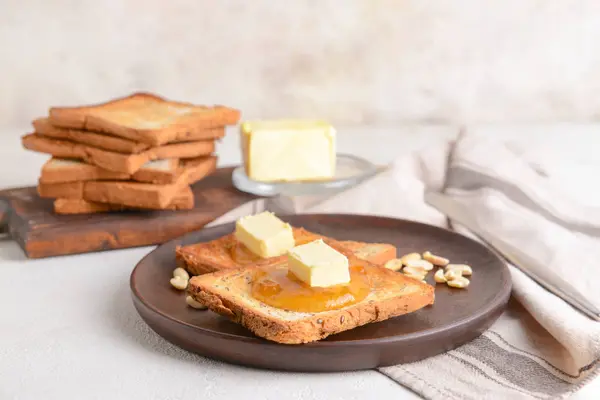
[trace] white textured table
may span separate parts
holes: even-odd
[[[204,359],[176,348],[149,330],[136,313],[131,302],[128,277],[136,262],[150,251],[150,247],[28,261],[15,242],[2,241],[0,247],[0,399],[244,399],[361,399],[376,398],[413,399],[418,397],[381,374],[372,371],[326,374],[280,373],[249,369]],[[340,129],[339,151],[358,154],[378,163],[389,162],[398,153],[420,147],[433,140],[454,137],[459,130],[445,127],[406,127],[390,129]],[[46,157],[20,149],[19,135],[27,126],[17,129],[3,129],[0,133],[0,188],[34,185]],[[237,134],[231,132],[219,146],[220,164],[227,165],[239,162]],[[579,399],[600,398],[600,378],[577,394]],[[565,142],[572,141],[572,135]]]

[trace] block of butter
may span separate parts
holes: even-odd
[[[295,245],[293,234],[292,227],[278,218],[272,213],[266,211],[261,213],[240,218],[236,223],[235,232],[234,234],[236,239],[243,244],[253,253],[261,257],[266,258],[283,255]]]
[[[320,239],[295,247],[288,252],[288,269],[299,279],[312,287],[326,287],[350,282],[349,263],[347,257],[337,251],[325,243]]]
[[[334,128],[328,123],[321,121],[287,120],[272,120],[270,121],[252,121],[244,122],[241,126],[241,137],[243,158],[246,175],[252,180],[264,182],[280,182],[324,180],[333,178],[335,174],[336,158],[336,134]]]

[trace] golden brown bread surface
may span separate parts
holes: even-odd
[[[345,248],[353,252],[355,256],[374,264],[384,264],[391,259],[396,258],[397,250],[395,246],[383,243],[368,243],[352,241],[341,241],[340,243]]]
[[[187,164],[186,161],[175,158],[167,159],[149,161],[133,174],[131,176],[131,180],[142,182],[162,184],[168,184],[175,183],[180,174],[184,172]]]
[[[149,93],[135,93],[128,96],[112,100],[105,103],[80,107],[54,107],[50,109],[49,118],[51,124],[59,127],[81,129],[102,132],[155,146],[179,140],[187,140],[191,137],[198,137],[201,132],[211,128],[237,124],[240,118],[240,111],[235,109],[223,106],[201,106],[188,103],[171,101]]]
[[[143,210],[118,204],[113,204],[93,202],[75,198],[59,198],[54,201],[54,211],[58,214],[87,214],[113,211],[136,210]],[[193,208],[194,202],[194,196],[191,188],[186,187],[174,197],[172,201],[168,206],[163,209],[167,210],[187,210]]]
[[[193,159],[183,160],[184,170],[179,176],[175,183],[165,185],[125,181],[82,181],[48,184],[40,182],[38,186],[38,194],[42,197],[80,199],[95,202],[121,205],[135,208],[158,209],[166,209],[177,194],[183,190],[189,185],[203,178],[215,170],[217,157],[211,156]]]
[[[114,152],[125,153],[138,153],[152,147],[150,144],[137,142],[122,138],[96,132],[87,131],[76,129],[57,127],[51,124],[48,118],[38,118],[32,122],[36,134],[56,139],[67,140]]]
[[[184,172],[185,168],[186,162],[178,159],[168,159],[149,161],[133,174],[128,174],[120,172],[109,171],[98,166],[87,164],[80,160],[66,159],[57,158],[53,157],[43,165],[39,181],[44,184],[52,184],[70,182],[98,180],[131,180],[141,182],[160,184],[167,184],[174,183],[179,175]]]
[[[36,134],[52,138],[66,140],[99,148],[105,150],[121,153],[139,153],[152,147],[152,145],[102,133],[69,128],[61,128],[52,125],[48,118],[38,118],[32,122]],[[192,131],[184,138],[175,140],[169,143],[215,139],[223,137],[225,133],[225,127],[218,127],[197,131]]]
[[[38,195],[43,198],[58,198],[79,199],[83,198],[84,181],[65,182],[55,183],[45,183],[40,181],[38,182],[37,191]]]
[[[54,158],[52,158],[43,165],[39,181],[44,184],[52,184],[70,182],[93,180],[125,180],[130,179],[131,175],[119,172],[109,171],[97,166],[91,165],[78,160]]]
[[[248,264],[261,265],[271,265],[276,264],[281,260],[286,258],[284,256],[262,259],[243,256],[250,253],[237,243],[233,233],[215,240],[176,248],[176,257],[178,264],[187,270],[190,274],[199,275],[216,271],[238,268]],[[373,244],[351,241],[339,241],[338,243],[359,257],[375,264],[382,264],[391,259],[396,257],[396,247],[388,244],[377,243]],[[324,236],[310,232],[302,228],[293,228],[293,233],[297,244],[309,242]],[[237,261],[231,256],[235,254],[241,254],[241,260]],[[242,247],[241,251],[237,250]]]
[[[90,164],[95,165],[110,171],[132,174],[139,170],[146,163],[153,160],[176,158],[193,158],[211,154],[215,149],[214,141],[201,141],[171,144],[150,148],[138,154],[124,154],[104,150],[94,147],[69,141],[50,138],[34,134],[27,134],[22,137],[22,146],[30,150],[50,154],[55,157],[62,158],[81,159]]]
[[[258,336],[273,341],[286,344],[306,343],[321,340],[331,335],[373,322],[381,321],[397,316],[413,312],[434,302],[434,290],[432,286],[404,275],[359,259],[338,243],[327,242],[333,247],[347,256],[352,265],[363,265],[370,281],[372,290],[364,300],[337,310],[314,313],[301,313],[272,307],[257,300],[250,295],[254,275],[261,271],[287,267],[285,259],[274,265],[258,267],[250,266],[191,277],[187,292],[196,300],[205,305],[211,310],[229,318],[233,321],[242,325]]]
[[[181,191],[184,187],[194,183],[213,172],[216,168],[217,157],[212,156],[195,159],[185,160],[183,161],[190,164],[174,183],[166,185],[160,185],[134,182],[110,181],[91,181],[85,182],[83,193],[84,200],[106,203],[120,204],[132,207],[155,209],[164,209],[170,204],[177,193]]]

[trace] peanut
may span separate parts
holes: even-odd
[[[416,260],[410,260],[405,263],[406,267],[412,267],[421,268],[427,271],[431,271],[433,268],[433,264],[428,261],[420,259]]]
[[[444,273],[444,277],[447,281],[451,281],[462,277],[462,276],[459,270],[448,270]]]
[[[202,310],[208,309],[207,308],[207,307],[201,303],[197,301],[191,296],[187,295],[189,296],[186,296],[186,301],[187,305],[195,309]]]
[[[434,265],[443,267],[449,264],[449,260],[446,258],[439,256],[435,255],[428,251],[427,251],[423,253],[423,259],[433,264]]]
[[[421,275],[405,274],[404,274],[405,276],[416,280],[423,281],[424,281],[425,276]]]
[[[469,279],[468,279],[464,277],[460,276],[457,278],[447,282],[447,285],[451,287],[458,288],[466,288],[470,283]]]
[[[179,268],[174,269],[173,274],[174,277],[180,277],[181,279],[188,280],[190,279],[190,277],[188,273],[185,269],[179,267]]]
[[[444,275],[444,270],[442,269],[438,269],[435,274],[434,277],[435,282],[440,283],[444,283],[447,281]]]
[[[393,271],[399,271],[402,269],[403,263],[401,259],[396,259],[398,258],[394,259],[391,259],[387,261],[384,265],[384,267]]]
[[[182,291],[186,289],[188,285],[188,280],[183,279],[180,277],[175,277],[170,279],[170,282],[173,287],[179,290],[183,290]]]
[[[469,265],[463,264],[448,264],[446,267],[446,271],[457,271],[463,276],[468,276],[472,275],[472,269]]]
[[[416,267],[408,267],[408,266],[403,269],[404,274],[407,275],[418,276],[423,277],[420,279],[422,279],[427,275],[427,271],[422,268]]]
[[[421,259],[421,255],[418,253],[410,253],[401,257],[400,259],[404,265],[407,265],[407,262],[411,260],[419,260]]]

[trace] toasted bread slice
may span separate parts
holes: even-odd
[[[62,128],[54,126],[50,123],[48,118],[38,118],[32,122],[36,134],[52,138],[66,140],[114,152],[131,154],[132,153],[139,153],[152,147],[151,144],[138,142],[123,138],[101,133],[76,129]],[[193,131],[185,137],[173,141],[170,143],[215,139],[223,137],[225,133],[225,127],[217,127],[199,131]]]
[[[39,182],[45,184],[50,184],[83,181],[100,180],[130,180],[141,182],[160,184],[167,184],[174,183],[179,175],[185,171],[186,162],[178,159],[168,159],[149,161],[133,174],[128,174],[119,172],[109,171],[97,166],[88,164],[80,160],[72,159],[51,158],[42,168]]]
[[[137,171],[131,175],[131,179],[135,181],[162,184],[167,184],[174,183],[178,177],[184,170],[184,166],[186,163],[182,160],[173,158],[169,159],[165,159],[149,161],[145,164]]]
[[[84,181],[78,181],[54,183],[45,183],[40,181],[38,182],[37,191],[38,195],[42,198],[56,198],[79,199],[83,198]]]
[[[117,204],[130,207],[152,209],[166,209],[177,194],[192,184],[213,172],[216,167],[216,156],[210,156],[195,159],[183,160],[184,166],[184,172],[180,174],[175,183],[166,185],[152,184],[128,181],[82,181],[46,184],[40,182],[37,187],[40,197],[51,198],[58,198],[81,199],[100,203]]]
[[[39,118],[31,122],[35,130],[35,134],[56,139],[67,140],[114,152],[125,153],[139,153],[153,146],[146,143],[141,143],[122,138],[100,133],[75,129],[57,127],[51,124],[48,118]]]
[[[200,106],[187,103],[170,101],[158,96],[146,93],[135,93],[129,96],[113,100],[102,104],[79,107],[54,107],[50,109],[49,116],[50,123],[54,126],[104,132],[138,142],[146,143],[156,146],[179,140],[187,140],[191,137],[199,137],[200,133],[210,128],[237,124],[240,118],[240,111],[235,109],[223,106]]]
[[[397,254],[397,250],[395,246],[383,243],[368,243],[352,241],[341,241],[340,243],[343,247],[352,252],[359,258],[370,262],[371,263],[381,265],[392,259],[396,258]]]
[[[125,154],[107,151],[97,148],[68,141],[49,138],[34,134],[28,134],[22,137],[22,143],[24,147],[30,150],[53,155],[55,157],[64,158],[81,159],[89,163],[111,171],[133,174],[149,161],[161,159],[178,158],[192,158],[207,155],[214,152],[215,146],[213,141],[201,141],[171,144],[163,146],[154,147],[137,154]]]
[[[333,241],[327,243],[347,256],[351,265],[359,265],[363,266],[371,284],[372,291],[364,300],[337,310],[313,313],[296,312],[270,306],[254,298],[251,293],[252,283],[257,273],[278,269],[287,269],[287,263],[285,259],[274,265],[258,267],[251,266],[192,277],[189,282],[188,292],[193,298],[213,311],[229,318],[233,321],[242,325],[258,336],[273,341],[285,344],[294,344],[314,342],[340,332],[352,329],[369,323],[381,321],[417,310],[434,303],[434,288],[428,284],[359,259],[343,247]]]
[[[175,183],[164,185],[160,185],[134,182],[104,181],[91,181],[85,182],[83,193],[84,200],[106,203],[120,204],[132,207],[156,209],[164,209],[170,204],[177,193],[181,191],[184,187],[194,183],[213,172],[216,168],[216,162],[217,158],[212,156],[201,159],[185,160],[189,165],[185,167],[185,171],[178,177]]]
[[[49,184],[93,180],[125,180],[130,179],[131,175],[120,172],[109,171],[99,167],[85,163],[79,160],[73,159],[62,159],[53,157],[43,165],[39,181],[45,184]]]
[[[99,213],[113,211],[136,210],[147,210],[115,204],[92,202],[81,199],[58,198],[54,202],[54,211],[58,214],[84,214]],[[181,192],[177,193],[170,204],[163,209],[167,210],[185,210],[192,209],[194,205],[194,196],[190,187],[186,187]]]
[[[190,274],[197,275],[218,271],[238,268],[249,264],[266,266],[276,264],[286,257],[284,256],[261,259],[253,255],[243,245],[238,244],[233,233],[212,241],[176,248],[176,258],[179,265],[187,270]],[[376,264],[382,264],[391,259],[396,257],[396,247],[388,244],[372,244],[350,241],[342,241],[338,243],[361,258]],[[293,228],[293,233],[297,244],[310,242],[325,236],[310,232],[302,228]]]

